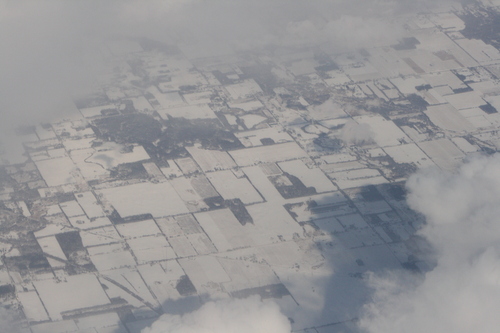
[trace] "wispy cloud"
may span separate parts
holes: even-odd
[[[17,333],[21,332],[22,331],[20,323],[15,319],[16,315],[13,311],[2,306],[0,308],[0,332]]]

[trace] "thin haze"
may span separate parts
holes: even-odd
[[[204,57],[236,50],[256,52],[267,46],[320,46],[328,51],[339,52],[353,49],[395,43],[405,32],[391,22],[395,15],[424,10],[437,2],[428,0],[380,0],[376,1],[360,0],[260,0],[244,1],[222,0],[148,0],[66,1],[58,0],[38,1],[0,0],[0,42],[2,46],[0,60],[0,150],[20,150],[21,146],[13,133],[13,129],[63,117],[72,108],[71,95],[92,90],[94,74],[100,72],[99,50],[103,42],[111,37],[146,37],[164,42],[187,45]]]
[[[92,88],[93,74],[99,70],[99,64],[91,60],[103,41],[112,36],[141,36],[171,43],[189,44],[202,50],[208,55],[228,50],[255,50],[268,45],[320,45],[340,52],[347,49],[392,43],[403,34],[390,23],[391,15],[410,9],[425,8],[426,1],[413,1],[319,0],[314,2],[302,0],[265,0],[243,1],[216,0],[208,2],[199,0],[103,1],[16,1],[2,0],[0,4],[0,42],[2,46],[2,55],[0,59],[0,106],[3,129],[48,120],[64,111],[71,94]]]

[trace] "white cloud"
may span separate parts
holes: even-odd
[[[500,326],[500,317],[495,313],[500,305],[500,224],[498,218],[500,214],[500,154],[489,157],[481,157],[471,160],[454,173],[447,173],[434,170],[421,172],[410,178],[407,184],[409,190],[408,201],[411,207],[425,215],[428,223],[420,232],[433,246],[437,252],[437,266],[422,277],[418,277],[394,273],[387,277],[373,277],[371,281],[376,291],[373,302],[366,306],[367,313],[360,322],[360,326],[370,333],[413,332],[496,332]]]
[[[267,333],[271,332],[276,333],[290,333],[291,327],[288,318],[281,313],[278,305],[270,301],[263,301],[258,297],[251,297],[246,299],[221,300],[204,304],[201,308],[191,313],[181,315],[174,315],[166,314],[162,316],[150,327],[143,330],[142,333]]]
[[[353,145],[358,145],[365,144],[373,142],[374,133],[371,127],[367,124],[360,124],[353,120],[349,120],[344,126],[341,131],[340,135],[342,140],[348,144]]]

